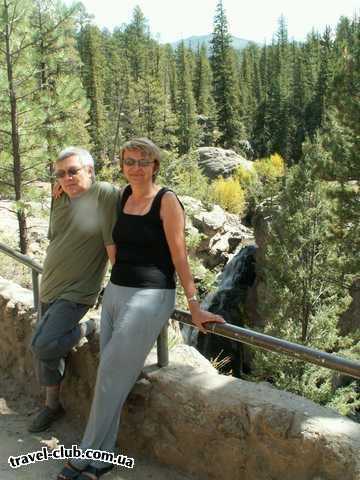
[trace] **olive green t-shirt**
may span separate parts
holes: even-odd
[[[105,182],[95,182],[87,191],[75,199],[71,199],[65,194],[53,201],[52,210],[50,215],[49,234],[50,241],[45,259],[41,283],[40,296],[42,302],[49,303],[57,299],[64,299],[92,306],[95,302],[105,273],[108,258],[105,246],[113,244],[112,230],[116,220],[116,205],[119,193],[117,188]]]

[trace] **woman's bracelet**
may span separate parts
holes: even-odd
[[[191,297],[187,297],[187,301],[190,302],[199,302],[199,300],[196,294],[192,295]]]

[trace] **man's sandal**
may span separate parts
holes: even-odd
[[[70,480],[77,479],[81,473],[82,471],[74,466],[69,462],[66,463],[66,464],[58,475],[56,480]]]
[[[97,480],[103,475],[111,471],[114,467],[114,465],[110,465],[107,467],[101,468],[97,468],[90,465],[88,465],[81,473],[77,478],[77,480]]]

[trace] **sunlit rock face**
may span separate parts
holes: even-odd
[[[184,206],[186,213],[186,231],[191,235],[201,235],[201,240],[191,252],[201,260],[206,268],[212,268],[217,267],[222,268],[240,247],[254,242],[253,233],[252,229],[245,226],[238,215],[226,212],[218,205],[213,205],[211,211],[207,210],[200,200],[195,199],[189,196],[180,196],[180,199]]]
[[[241,165],[247,170],[253,170],[253,162],[236,153],[234,150],[228,150],[216,147],[201,147],[197,149],[198,157],[198,165],[206,176],[211,179],[214,179],[221,176],[225,178],[230,176]]]

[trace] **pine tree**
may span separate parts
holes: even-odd
[[[210,57],[213,74],[214,94],[214,99],[216,103],[217,115],[217,122],[220,132],[220,136],[218,143],[222,146],[228,148],[236,148],[240,141],[245,139],[244,129],[240,119],[240,109],[237,84],[236,72],[232,52],[231,41],[231,37],[228,31],[228,26],[222,0],[219,0],[216,10],[216,14],[214,20],[214,28],[211,43],[211,57]]]
[[[35,36],[34,61],[38,71],[36,76],[39,88],[36,98],[45,113],[43,124],[39,126],[41,134],[46,141],[43,157],[46,157],[51,173],[53,161],[59,151],[66,145],[78,144],[87,147],[89,142],[89,136],[85,126],[88,118],[86,96],[80,78],[80,58],[76,49],[75,28],[75,20],[78,8],[67,8],[50,0],[34,0],[34,8],[31,18],[31,27]]]
[[[207,54],[207,49],[205,44],[202,44],[198,49],[196,57],[196,66],[194,80],[194,94],[197,107],[199,125],[201,130],[200,146],[211,145],[215,142],[216,109],[212,93],[212,74],[210,65]]]
[[[90,105],[90,109],[89,113],[90,119],[90,123],[88,127],[93,146],[92,150],[97,161],[97,166],[101,167],[106,160],[108,153],[108,146],[106,142],[106,120],[107,116],[105,104],[105,84],[106,58],[104,52],[104,42],[103,35],[97,27],[90,25],[86,25],[80,32],[79,39],[79,48],[81,59],[83,63],[82,74],[82,79]]]
[[[243,121],[245,125],[248,137],[250,140],[255,126],[256,116],[260,105],[263,99],[263,94],[262,81],[260,73],[260,49],[257,45],[253,44],[245,48],[241,53],[241,66],[239,74],[240,78],[240,101]]]
[[[250,140],[255,152],[255,155],[260,158],[267,156],[271,153],[271,136],[270,127],[268,123],[269,117],[268,113],[269,105],[269,96],[271,80],[271,64],[269,59],[270,55],[270,47],[265,44],[262,48],[259,61],[259,72],[261,85],[260,98],[259,104],[255,113],[253,126]]]
[[[19,226],[19,245],[22,253],[26,253],[28,248],[28,231],[26,217],[28,205],[27,188],[38,176],[45,166],[40,154],[41,140],[38,134],[38,127],[43,121],[43,113],[33,99],[38,89],[35,79],[36,71],[33,53],[34,42],[30,26],[28,13],[33,6],[29,0],[2,0],[0,6],[0,86],[1,97],[0,110],[2,122],[0,129],[2,148],[0,155],[2,173],[0,183],[8,191],[13,192],[15,203],[15,208]]]
[[[332,84],[333,68],[333,49],[330,30],[328,27],[320,40],[320,47],[319,72],[316,84],[313,98],[308,107],[308,116],[310,120],[308,127],[308,135],[313,136],[316,131],[321,128],[327,108],[330,90]]]
[[[164,81],[166,85],[166,90],[169,96],[169,99],[172,113],[175,113],[177,108],[177,76],[176,57],[170,44],[166,44],[164,48],[164,74],[165,76]]]
[[[135,87],[135,93],[137,104],[137,111],[136,116],[134,119],[134,127],[138,134],[136,135],[150,137],[155,143],[162,143],[163,121],[163,109],[165,101],[161,84],[157,78],[146,73],[143,78],[138,81]]]
[[[291,77],[290,54],[286,22],[282,15],[279,20],[276,43],[273,44],[272,49],[271,77],[270,88],[268,94],[267,115],[266,119],[271,138],[270,149],[270,153],[278,152],[286,159],[288,164],[291,164],[290,151],[291,151],[290,124],[290,102],[291,94],[290,87]]]
[[[192,83],[189,69],[188,60],[185,47],[183,42],[181,42],[178,47],[176,52],[177,56],[177,105],[178,127],[178,133],[179,143],[178,148],[180,153],[186,153],[192,148],[196,146],[199,138],[199,132],[196,119],[196,107],[192,87]]]
[[[158,141],[160,146],[164,149],[168,150],[172,150],[176,148],[178,144],[178,140],[176,134],[178,127],[176,112],[173,108],[172,78],[168,71],[168,67],[172,65],[172,60],[169,66],[169,52],[166,46],[158,49],[158,62],[156,74],[157,79],[161,86],[162,92],[161,115],[161,119],[160,126],[161,130],[160,137]],[[176,62],[175,64],[175,70],[176,68]]]
[[[336,267],[336,245],[330,235],[332,222],[330,203],[327,194],[327,185],[317,177],[315,166],[327,155],[319,142],[306,145],[303,159],[295,166],[290,169],[282,191],[277,198],[276,205],[269,207],[270,220],[261,276],[265,283],[261,306],[262,316],[267,320],[266,333],[300,343],[310,345],[316,348],[330,350],[335,347],[337,339],[336,324],[338,316],[344,307],[341,277]],[[307,368],[303,363],[300,365],[283,357],[268,356],[258,353],[257,358],[258,372],[274,379],[277,386],[301,393],[302,377]]]
[[[131,135],[128,129],[132,109],[129,104],[133,91],[129,64],[124,51],[122,32],[116,30],[113,34],[107,35],[104,39],[104,53],[106,60],[106,68],[104,74],[104,107],[106,111],[105,136],[106,142],[108,146],[108,156],[110,163],[116,162],[117,157],[121,144]]]
[[[322,174],[328,179],[332,180],[332,196],[336,203],[336,220],[333,231],[338,245],[338,261],[344,275],[344,279],[353,280],[360,270],[360,261],[358,253],[360,249],[360,161],[360,106],[359,102],[360,92],[360,21],[356,17],[350,22],[346,19],[342,19],[339,24],[335,45],[337,62],[334,68],[334,79],[329,100],[329,106],[325,116],[324,127],[322,131],[322,141],[328,155],[322,166]]]
[[[317,117],[313,115],[314,106],[316,105],[315,98],[315,93],[318,87],[318,82],[320,67],[321,52],[320,35],[314,32],[313,32],[308,36],[307,41],[303,47],[304,55],[304,84],[306,99],[305,115],[306,133],[312,135],[316,131],[319,126]]]
[[[146,61],[147,54],[146,50],[149,43],[149,29],[146,18],[144,16],[139,6],[136,6],[134,10],[132,19],[129,25],[124,29],[124,36],[126,52],[132,75],[135,81],[137,81],[145,75],[146,71]]]
[[[292,76],[292,90],[290,102],[290,112],[289,110],[291,124],[290,131],[290,136],[292,139],[290,156],[296,164],[300,159],[302,155],[302,145],[305,139],[306,132],[305,111],[306,102],[305,79],[303,49],[298,47],[294,42],[292,45],[292,61],[293,65]]]

